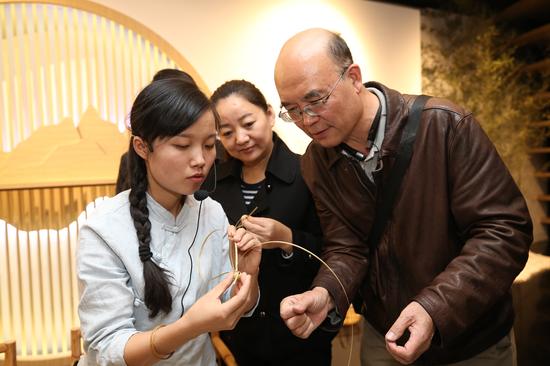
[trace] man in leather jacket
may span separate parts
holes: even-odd
[[[397,154],[401,135],[415,97],[402,94],[376,82],[363,83],[359,66],[354,64],[348,46],[338,35],[322,29],[309,29],[290,38],[281,49],[275,68],[275,81],[282,103],[280,118],[294,123],[313,139],[302,159],[303,176],[311,191],[318,211],[325,240],[323,258],[342,282],[342,286],[328,269],[321,267],[309,291],[285,298],[281,303],[281,316],[295,335],[306,338],[318,325],[338,329],[352,297],[359,295],[366,320],[362,349],[362,365],[390,365],[396,363],[483,365],[515,365],[515,352],[512,328],[514,316],[510,288],[514,279],[525,265],[532,236],[532,224],[524,199],[495,149],[471,113],[444,99],[430,98],[423,108],[410,163],[404,175],[389,218],[378,243],[367,244],[380,199]]]

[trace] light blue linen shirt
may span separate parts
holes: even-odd
[[[183,309],[187,310],[203,295],[215,286],[224,277],[216,277],[231,270],[227,235],[228,221],[220,204],[210,198],[200,202],[189,196],[176,218],[147,194],[147,203],[151,225],[151,250],[155,263],[169,271],[173,277],[173,283],[170,288],[173,297],[172,310],[168,315],[163,313],[150,320],[149,312],[144,303],[144,290],[143,267],[139,257],[137,237],[129,207],[129,190],[103,202],[94,212],[80,231],[79,246],[77,253],[77,269],[80,294],[79,314],[86,355],[80,361],[80,365],[124,365],[124,348],[129,338],[137,332],[150,330],[157,325],[171,323],[180,318]],[[208,366],[215,365],[215,354],[208,334],[203,334],[179,348],[170,359],[157,363],[164,365],[195,365]]]

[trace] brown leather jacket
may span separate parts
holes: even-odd
[[[397,92],[377,83],[366,83],[384,92],[387,105],[387,118],[384,141],[381,147],[383,168],[374,175],[376,186],[368,183],[368,179],[356,161],[341,154],[338,148],[326,149],[315,143],[311,143],[302,159],[303,176],[314,196],[325,238],[324,259],[341,280],[350,299],[359,291],[364,301],[364,315],[381,334],[385,334],[406,305],[414,300],[421,304],[433,319],[436,332],[432,345],[420,360],[432,364],[454,362],[469,358],[494,344],[510,331],[514,317],[510,290],[513,280],[525,265],[532,236],[532,223],[523,197],[495,149],[471,113],[443,99],[431,98],[424,108],[410,165],[403,179],[399,195],[395,200],[393,213],[378,245],[368,248],[367,242],[374,216],[377,199],[394,161],[402,130],[414,98]],[[341,287],[330,271],[322,267],[312,285],[325,287],[333,297],[338,313],[345,314],[349,303]]]

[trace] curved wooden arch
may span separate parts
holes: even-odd
[[[168,42],[163,38],[152,30],[140,22],[118,11],[88,0],[44,0],[40,1],[22,0],[0,0],[0,3],[35,3],[56,5],[69,7],[93,13],[114,21],[136,32],[144,37],[155,45],[169,56],[176,63],[178,67],[190,74],[198,85],[205,93],[210,94],[210,92],[204,81],[195,69],[183,55]]]

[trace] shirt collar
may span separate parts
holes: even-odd
[[[147,201],[147,207],[149,211],[149,218],[154,220],[162,224],[164,228],[170,231],[178,232],[185,227],[186,222],[186,218],[189,214],[191,210],[194,210],[198,203],[193,196],[185,196],[185,201],[180,211],[176,217],[159,203],[148,193],[146,193]]]
[[[370,150],[366,158],[367,161],[373,158],[375,153],[380,153],[387,128],[387,111],[388,99],[384,92],[386,91],[382,88],[382,84],[372,82],[364,83],[364,87],[377,96],[380,102],[379,110],[377,112],[377,118],[380,111],[380,124],[377,129],[374,141],[374,145]],[[342,146],[335,146],[337,147],[326,149],[329,168],[333,166],[340,159],[345,157],[342,153]]]
[[[274,131],[273,134],[273,149],[265,172],[288,184],[292,183],[295,179],[297,172],[296,164],[289,164],[289,162],[295,155],[278,136]],[[217,180],[220,181],[230,176],[240,180],[242,167],[242,162],[230,156],[226,161],[220,164],[217,175]]]

